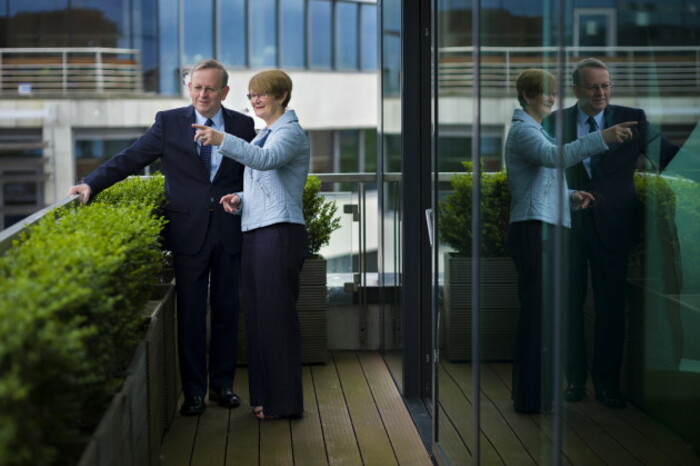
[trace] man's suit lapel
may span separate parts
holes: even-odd
[[[224,124],[224,132],[234,135],[236,135],[236,128],[235,119],[230,111],[223,107],[222,108],[222,113]],[[217,172],[215,176],[214,181],[215,181],[233,166],[237,163],[228,157],[222,156],[221,163]]]
[[[576,104],[571,107],[565,109],[564,122],[565,128],[564,141],[563,139],[564,144],[578,140],[577,116],[578,108]],[[569,169],[576,178],[580,180],[589,180],[589,175],[583,163],[579,162]]]
[[[191,125],[196,122],[195,112],[194,107],[190,106],[185,108],[182,114],[182,130],[178,136],[178,138],[183,138],[181,147],[189,147],[188,154],[194,158],[199,159],[199,155],[197,149],[197,144],[194,140],[195,129]]]

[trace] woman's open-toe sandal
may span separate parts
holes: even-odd
[[[259,419],[264,419],[263,407],[261,406],[257,406],[252,408],[252,415]]]

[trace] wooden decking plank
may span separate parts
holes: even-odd
[[[362,460],[350,417],[336,370],[335,364],[331,361],[328,365],[320,366],[312,366],[312,375],[314,382],[322,428],[324,433],[328,463],[332,465],[353,465],[362,464]]]
[[[391,444],[359,361],[356,353],[335,353],[333,356],[354,428],[363,461],[367,465],[385,465],[398,464]]]
[[[251,413],[251,409],[249,405],[248,388],[248,373],[246,368],[237,368],[234,380],[234,392],[241,397],[241,407],[231,411],[231,415],[229,421],[229,438],[227,443],[226,458],[226,464],[230,466],[257,466],[259,463],[259,445],[260,441],[259,422]]]
[[[485,363],[482,367],[481,386],[481,428],[484,435],[490,440],[494,447],[506,464],[535,464],[535,461],[525,446],[506,421],[501,412],[491,399],[492,391],[504,387],[500,379],[489,378],[490,369]],[[471,366],[467,364],[457,364],[445,362],[445,369],[453,378],[463,393],[471,386]],[[506,412],[513,413],[512,409],[505,409]]]
[[[433,445],[433,449],[441,451],[442,455],[452,464],[473,464],[472,454],[461,436],[445,411],[443,407],[439,407],[439,425],[438,434],[439,442]]]
[[[209,401],[205,412],[200,417],[199,426],[196,437],[192,455],[192,465],[224,465],[226,452],[229,424],[229,409],[220,407],[216,403]]]
[[[639,409],[633,409],[624,411],[624,419],[631,426],[643,434],[647,441],[654,444],[670,458],[670,463],[674,463],[680,465],[692,465],[697,466],[700,462],[700,457],[693,451],[691,446],[683,439],[666,426],[656,421]],[[623,413],[619,411],[618,415],[622,415]]]
[[[571,426],[568,421],[569,417],[564,410],[564,417],[562,431],[562,453],[565,461],[571,462],[573,464],[582,464],[594,466],[606,464],[596,451],[591,448]],[[512,390],[512,364],[508,363],[501,364],[491,364],[490,366],[507,388],[508,392]],[[547,440],[547,446],[552,446],[552,428],[546,426],[551,424],[551,419],[538,416],[528,416],[537,426],[537,434],[544,436]],[[542,419],[548,419],[545,423],[546,425],[542,426]],[[564,405],[565,410],[570,407],[567,402]],[[539,464],[549,464],[545,462]]]
[[[294,457],[295,464],[307,466],[322,465],[328,464],[328,460],[324,446],[324,437],[321,425],[319,412],[313,380],[311,374],[311,368],[307,366],[303,366],[302,377],[304,400],[304,418],[300,420],[296,420],[291,422]]]
[[[623,449],[640,464],[647,464],[651,465],[662,464],[668,464],[671,460],[665,453],[650,442],[638,431],[632,428],[620,418],[630,411],[639,409],[633,406],[626,408],[624,413],[620,413],[619,410],[612,410],[594,401],[589,399],[585,406],[585,413],[602,431],[607,433],[610,437],[614,438]],[[583,407],[579,402],[578,404]]]
[[[481,379],[489,398],[505,421],[513,431],[536,464],[553,464],[552,444],[548,437],[543,437],[538,425],[533,420],[531,416],[522,415],[515,412],[512,405],[511,390],[494,368],[494,363],[483,364]],[[567,458],[563,458],[563,464],[570,464]]]
[[[440,419],[445,420],[446,416],[455,427],[459,435],[463,440],[470,451],[474,451],[473,438],[474,426],[471,414],[472,410],[472,404],[470,398],[469,400],[442,364],[439,367],[440,374],[439,397],[440,403],[446,414]],[[480,436],[480,457],[479,459],[482,464],[501,464],[504,462],[488,438],[487,439],[481,431]]]
[[[397,459],[400,465],[428,465],[432,463],[413,421],[381,355],[377,353],[359,353],[359,358],[363,371]]]
[[[184,417],[177,414],[171,426],[165,435],[161,447],[162,464],[177,466],[181,466],[190,465],[192,452],[199,422],[199,417]],[[181,396],[177,406],[179,407],[183,400]]]
[[[269,421],[258,421],[260,424],[260,464],[264,466],[290,466],[294,464],[291,437],[291,428],[289,420],[273,420]]]
[[[603,429],[588,416],[585,413],[592,409],[594,410],[598,408],[599,404],[589,398],[584,398],[582,401],[566,406],[565,417],[565,421],[575,435],[579,438],[599,457],[607,464],[618,464],[631,465],[641,464],[638,460],[622,447],[616,439]],[[564,447],[566,448],[570,437],[564,436]],[[576,459],[571,457],[572,461],[576,464]]]

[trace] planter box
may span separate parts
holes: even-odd
[[[177,396],[180,390],[177,369],[175,334],[175,296],[174,285],[169,284],[164,287],[159,285],[153,294],[160,299],[150,301],[144,309],[144,315],[149,321],[145,336],[137,348],[120,391],[116,394],[82,455],[80,466],[127,465],[160,465],[160,446],[163,435],[172,422],[176,411]]]
[[[517,274],[511,258],[481,258],[481,276],[479,282],[481,297],[481,330],[481,360],[513,360],[518,310],[517,285]],[[445,257],[444,302],[444,353],[449,361],[468,361],[472,359],[471,351],[472,311],[471,303],[472,295],[472,259],[447,253]]]
[[[327,263],[325,259],[308,259],[304,264],[300,276],[300,292],[297,305],[302,344],[302,363],[306,364],[319,363],[326,363],[328,359],[327,326]],[[247,340],[245,334],[245,310],[242,309],[239,325],[238,350],[238,364],[247,364]]]

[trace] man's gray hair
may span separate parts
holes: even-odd
[[[222,87],[228,86],[228,73],[224,65],[216,60],[212,59],[204,59],[195,64],[190,70],[190,76],[195,72],[199,70],[208,69],[216,69],[221,71],[222,83]]]
[[[581,70],[588,67],[597,68],[608,70],[608,67],[603,61],[596,58],[585,58],[577,63],[574,68],[572,74],[572,80],[574,85],[580,85],[581,81]]]

